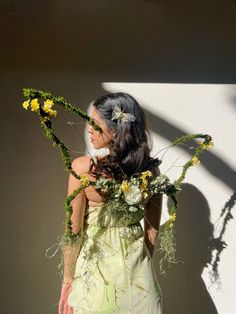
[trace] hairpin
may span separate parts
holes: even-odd
[[[134,122],[136,119],[134,115],[130,113],[124,113],[118,105],[116,104],[113,109],[112,116],[112,117],[111,121],[116,120],[119,122]]]

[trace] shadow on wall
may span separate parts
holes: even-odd
[[[200,156],[201,165],[205,166],[208,171],[214,176],[226,184],[230,188],[234,191],[236,191],[236,174],[231,167],[227,164],[220,158],[211,151],[208,151]],[[189,131],[182,129],[178,128],[178,126],[172,124],[158,116],[144,109],[147,120],[150,131],[151,129],[155,133],[160,135],[165,138],[171,142],[177,137],[180,137],[184,135],[189,133]],[[185,146],[181,146],[181,150],[182,149],[191,154],[190,150]],[[214,140],[214,134],[208,134],[213,136],[213,142]],[[142,107],[145,108],[145,105]]]
[[[201,276],[204,267],[211,262],[212,254],[211,240],[213,237],[213,226],[209,220],[210,210],[208,203],[205,197],[197,188],[190,184],[182,184],[182,190],[178,196],[179,205],[178,212],[178,216],[176,222],[176,232],[177,258],[183,261],[178,263],[167,270],[166,276],[160,275],[158,266],[156,266],[157,270],[158,278],[163,294],[163,309],[165,314],[198,314],[203,313],[212,314],[216,314],[217,310]],[[155,256],[155,265],[159,264]]]
[[[225,232],[226,232],[228,223],[234,218],[232,214],[232,211],[236,203],[236,192],[234,192],[231,196],[226,202],[222,209],[219,217],[217,223],[221,227],[218,237],[213,239],[212,246],[210,248],[215,249],[216,253],[213,257],[211,261],[212,277],[213,275],[212,280],[220,285],[220,280],[218,267],[220,263],[220,260],[222,252],[227,246],[227,243],[223,240]]]

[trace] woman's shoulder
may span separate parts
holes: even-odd
[[[80,156],[76,158],[72,161],[72,169],[76,171],[77,173],[81,174],[89,172],[90,166],[91,166],[91,162],[94,161],[94,157],[86,155],[82,156]]]

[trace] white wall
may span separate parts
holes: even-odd
[[[223,227],[224,215],[220,217],[225,204],[233,194],[233,184],[235,184],[233,170],[236,164],[235,151],[235,136],[236,132],[235,117],[235,97],[236,85],[200,84],[167,84],[145,83],[115,83],[105,82],[101,85],[108,92],[116,92],[121,91],[129,93],[135,97],[148,114],[147,115],[150,129],[155,125],[155,130],[152,134],[154,141],[153,154],[170,144],[172,134],[197,133],[206,133],[212,135],[214,142],[214,148],[205,154],[204,160],[197,166],[189,170],[185,182],[194,186],[206,197],[210,210],[210,222],[214,227],[214,237],[218,238]],[[227,245],[220,255],[219,270],[220,282],[211,282],[210,265],[205,265],[201,276],[212,299],[217,309],[220,314],[231,314],[236,313],[236,302],[235,298],[236,284],[235,277],[236,261],[235,219],[228,221],[223,238]],[[167,173],[171,179],[176,178],[181,168],[177,167],[172,167],[168,170],[170,166],[179,156],[183,155],[175,164],[182,165],[191,157],[188,152],[179,148],[172,149],[165,154],[160,170]],[[167,205],[165,200],[163,210],[162,224],[168,218]],[[235,206],[230,212],[235,216]],[[160,132],[157,130],[160,121]],[[201,223],[198,230],[201,232]],[[92,149],[88,142],[89,150]],[[216,254],[215,249],[212,254]],[[157,155],[161,157],[161,153]]]

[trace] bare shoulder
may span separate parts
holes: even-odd
[[[76,173],[80,174],[87,173],[89,171],[91,162],[91,157],[89,156],[84,155],[76,158],[72,161],[72,168]]]

